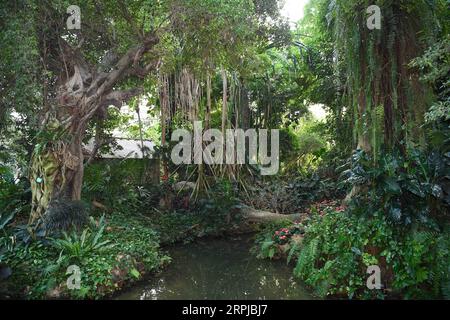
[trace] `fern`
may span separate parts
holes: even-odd
[[[63,239],[52,239],[52,245],[61,251],[61,256],[63,255],[70,259],[80,260],[84,257],[96,251],[101,251],[109,247],[110,240],[100,241],[103,236],[104,231],[105,227],[104,217],[102,217],[99,222],[99,226],[95,233],[89,228],[85,228],[80,235],[75,231],[69,234],[63,231]]]
[[[289,253],[287,259],[287,264],[289,264],[294,256],[297,255],[298,252],[300,248],[300,244],[298,242],[294,242],[292,246],[289,251]]]
[[[258,256],[260,258],[268,258],[272,259],[274,257],[276,250],[275,246],[275,242],[269,238],[262,243],[260,252]]]
[[[298,277],[302,278],[306,278],[314,270],[314,266],[316,261],[319,257],[319,238],[314,238],[305,245],[301,251],[297,261],[297,264],[294,270],[294,274]]]

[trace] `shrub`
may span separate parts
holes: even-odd
[[[411,149],[406,157],[397,153],[381,154],[375,160],[361,150],[356,151],[351,160],[349,169],[341,174],[346,177],[345,182],[352,186],[356,186],[368,192],[359,192],[352,199],[352,205],[357,210],[368,212],[377,212],[380,208],[393,221],[398,224],[409,225],[414,223],[425,224],[432,224],[438,221],[448,221],[448,213],[450,209],[450,179],[448,175],[450,168],[450,153],[443,154],[436,152],[421,152],[415,149]]]
[[[141,221],[133,216],[116,213],[107,222],[103,217],[97,221],[91,221],[90,225],[80,233],[74,231],[59,238],[48,241],[47,239],[33,241],[26,245],[19,244],[5,254],[5,260],[12,270],[12,275],[8,280],[9,291],[19,298],[57,298],[96,299],[111,295],[115,291],[140,278],[146,273],[156,271],[171,259],[160,252],[158,235],[148,226],[143,226]],[[81,289],[68,290],[65,283],[69,277],[66,273],[68,267],[75,263],[81,270]]]
[[[297,127],[293,128],[284,129],[280,131],[280,140],[282,169],[284,174],[299,174],[302,176],[309,176],[310,172],[318,169],[323,160],[325,155],[329,152],[329,146],[326,141],[326,125],[322,122],[310,119],[304,118]]]
[[[88,214],[86,206],[82,201],[73,201],[62,198],[53,200],[50,204],[43,219],[43,226],[47,234],[53,234],[70,230],[72,227],[79,231],[88,221]]]
[[[235,191],[232,184],[225,179],[214,184],[205,196],[200,199],[194,209],[195,212],[200,215],[204,223],[214,228],[221,228],[231,224],[233,222],[239,221],[240,217],[240,206],[237,198],[235,195]]]
[[[343,188],[339,186],[335,181],[318,176],[320,175],[313,174],[310,178],[302,177],[286,180],[274,180],[266,182],[260,182],[255,186],[249,188],[251,195],[250,199],[248,200],[249,204],[258,209],[281,213],[294,213],[298,212],[306,207],[313,202],[325,199],[344,197]]]
[[[31,190],[28,180],[24,178],[16,179],[14,178],[14,174],[12,168],[0,164],[0,220],[8,218],[11,222],[12,217],[18,215],[28,215],[30,210]]]
[[[267,258],[272,259],[276,256],[277,252],[277,243],[275,238],[276,232],[280,230],[287,229],[293,226],[292,222],[288,220],[282,220],[280,221],[264,223],[261,230],[256,237],[255,242],[256,245],[252,248],[252,252],[260,259],[265,259]]]
[[[104,217],[102,217],[99,222],[97,227],[91,219],[91,227],[85,228],[80,234],[75,230],[70,233],[63,232],[63,239],[53,239],[51,245],[60,251],[60,256],[64,256],[72,262],[79,262],[93,252],[97,251],[101,251],[107,248],[107,245],[111,242],[108,240],[101,241],[104,233],[105,225]]]
[[[369,218],[361,215],[351,214],[347,212],[331,212],[323,216],[315,216],[307,227],[305,237],[298,255],[297,263],[294,272],[296,276],[301,278],[315,289],[318,294],[322,296],[330,295],[366,298],[382,298],[386,296],[401,295],[407,298],[429,298],[442,296],[448,286],[449,276],[448,267],[450,260],[449,246],[450,242],[448,229],[442,232],[423,227],[412,229],[398,228],[383,212],[377,211]],[[366,268],[371,265],[379,265],[382,273],[383,290],[369,290],[366,286]]]

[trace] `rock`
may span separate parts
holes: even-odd
[[[61,284],[56,287],[48,291],[47,292],[47,297],[51,299],[58,299],[62,297],[63,288],[63,284]]]
[[[187,191],[191,191],[195,189],[195,183],[186,181],[181,181],[179,182],[178,182],[173,185],[173,189],[176,191],[187,190]]]
[[[127,271],[119,268],[118,266],[111,271],[112,278],[114,283],[118,283],[123,282],[123,281],[126,277],[127,273]]]

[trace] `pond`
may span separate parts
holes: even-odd
[[[203,239],[190,244],[172,247],[168,252],[173,259],[171,264],[158,275],[121,293],[117,298],[126,300],[135,299],[145,300],[184,299],[188,300],[195,299],[210,299],[215,300],[228,299],[232,300],[239,299],[299,299],[314,299],[301,283],[294,279],[292,275],[292,266],[287,266],[285,261],[271,261],[256,259],[250,252],[253,242],[252,237],[245,236],[223,239]]]

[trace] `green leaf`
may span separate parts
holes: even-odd
[[[140,273],[137,269],[133,268],[131,270],[130,268],[130,273],[134,278],[139,279],[140,277]]]
[[[415,195],[421,198],[425,198],[425,194],[422,189],[418,181],[416,180],[412,180],[406,185],[406,189]]]
[[[442,199],[443,197],[443,193],[442,189],[439,185],[435,184],[432,188],[432,192],[433,196],[439,199]]]
[[[385,179],[385,190],[391,193],[399,194],[401,193],[401,189],[399,184],[398,183],[395,178],[390,178],[392,177]]]
[[[4,228],[14,217],[15,213],[15,211],[14,211],[8,215],[2,216],[0,216],[0,230]]]
[[[275,249],[276,248],[272,247],[269,249],[268,256],[271,260],[274,256],[275,254]]]

